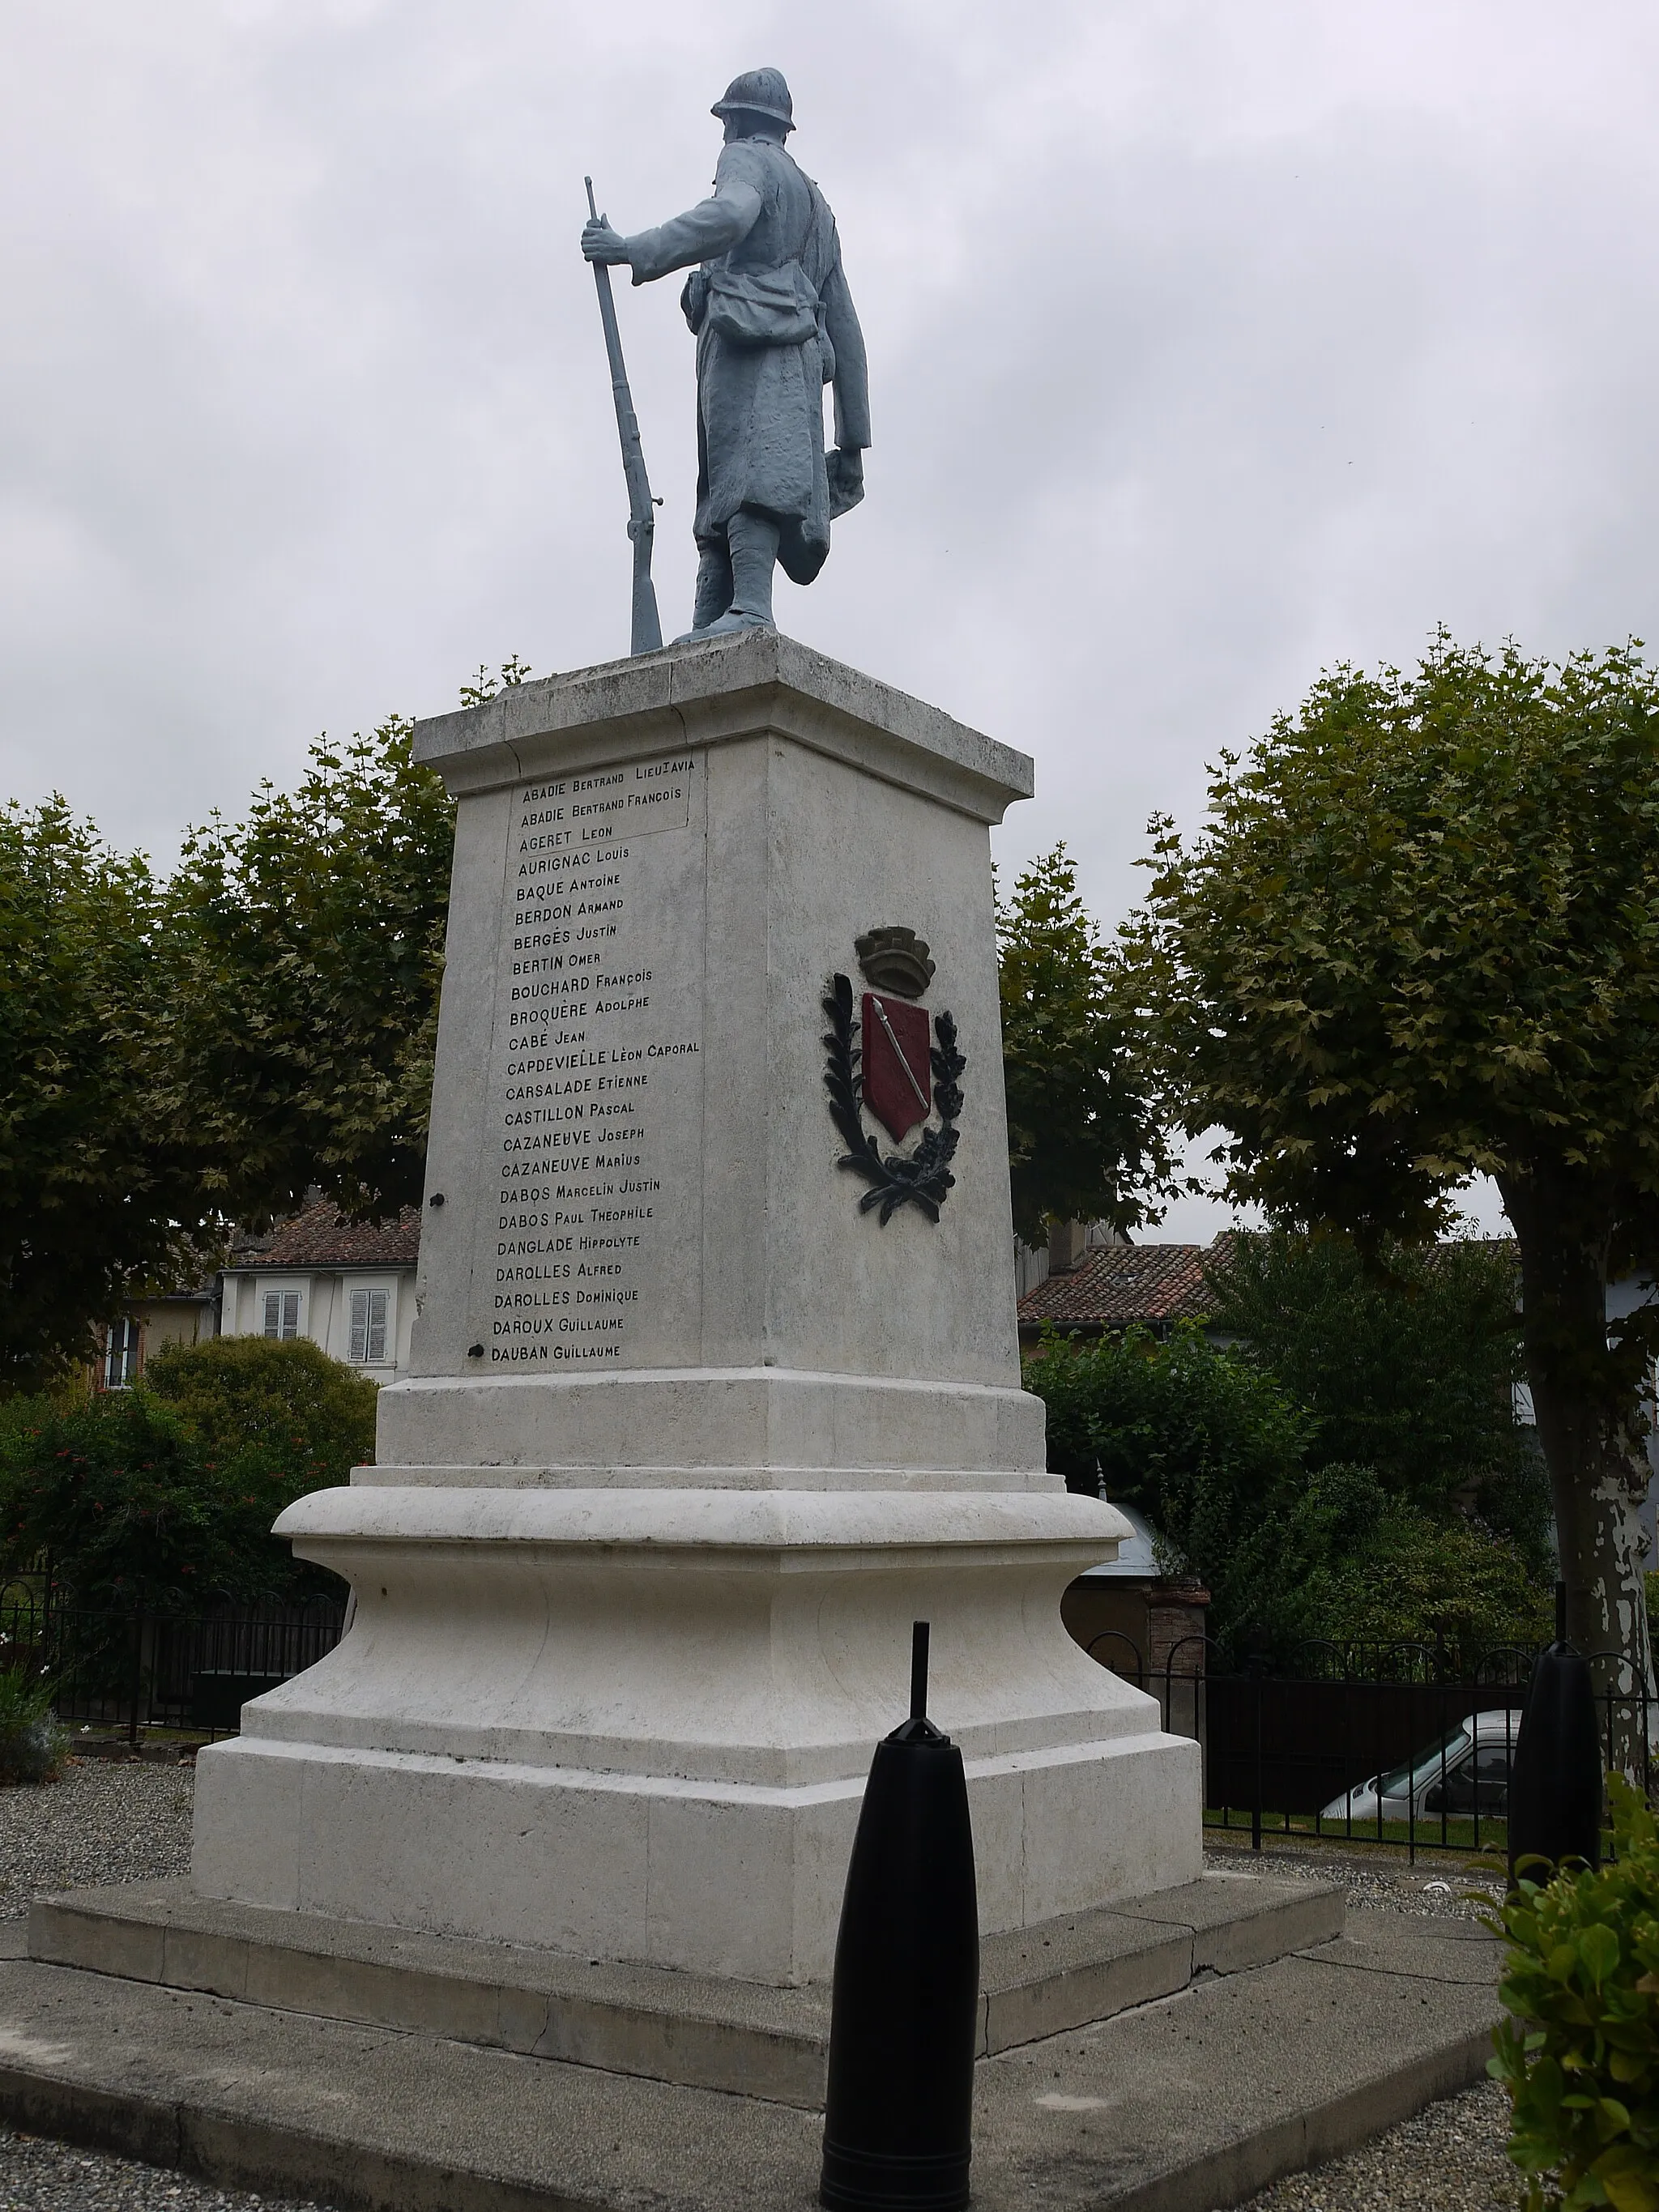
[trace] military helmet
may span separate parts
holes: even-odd
[[[783,74],[775,69],[763,68],[745,72],[733,79],[721,100],[714,104],[710,112],[723,119],[731,113],[738,112],[759,115],[783,125],[786,132],[794,129],[791,96]]]

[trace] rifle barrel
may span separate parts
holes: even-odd
[[[628,533],[634,549],[630,653],[635,655],[659,648],[662,643],[660,620],[650,571],[654,534],[654,504],[650,490],[638,422],[632,405],[608,266],[595,261],[592,267],[611,378],[613,398],[629,504]],[[599,221],[591,177],[585,179],[592,219]]]

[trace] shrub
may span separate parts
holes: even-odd
[[[1551,1600],[1532,1576],[1518,1545],[1476,1522],[1457,1517],[1441,1522],[1398,1500],[1388,1500],[1361,1534],[1352,1553],[1333,1546],[1328,1565],[1316,1571],[1305,1589],[1312,1633],[1352,1643],[1409,1643],[1442,1648],[1456,1670],[1473,1674],[1485,1656],[1506,1645],[1532,1651],[1549,1639],[1553,1618]]]
[[[1140,1328],[1091,1340],[1048,1332],[1024,1372],[1025,1385],[1047,1405],[1049,1464],[1076,1486],[1092,1491],[1097,1464],[1109,1494],[1152,1504],[1160,1489],[1204,1468],[1223,1476],[1232,1490],[1262,1495],[1301,1465],[1315,1426],[1274,1379],[1231,1350],[1218,1348],[1194,1325],[1184,1324],[1164,1343]]]
[[[294,1560],[288,1546],[270,1537],[270,1525],[287,1503],[331,1478],[320,1454],[296,1451],[286,1461],[268,1437],[224,1461],[212,1456],[203,1439],[179,1412],[145,1388],[100,1395],[64,1411],[52,1411],[10,1437],[0,1462],[0,1580],[46,1555],[54,1589],[74,1607],[98,1611],[191,1612],[222,1599],[246,1603],[337,1586],[331,1576]]]
[[[1609,1779],[1617,1860],[1596,1870],[1563,1873],[1543,1887],[1523,1877],[1492,1927],[1510,1942],[1500,1998],[1512,2016],[1494,2031],[1496,2054],[1487,2070],[1505,2085],[1512,2105],[1510,2158],[1527,2177],[1526,2212],[1583,2212],[1583,2208],[1611,2203],[1616,2212],[1655,2212],[1659,2206],[1659,1842],[1653,1817],[1638,1795],[1615,1773]]]
[[[277,1342],[256,1336],[235,1336],[162,1349],[147,1365],[144,1385],[186,1421],[212,1462],[279,1476],[293,1495],[348,1482],[352,1466],[373,1460],[377,1385],[304,1339]]]
[[[0,1784],[39,1784],[56,1779],[66,1753],[66,1741],[52,1711],[52,1686],[45,1674],[15,1667],[0,1670]]]

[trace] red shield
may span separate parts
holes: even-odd
[[[932,1109],[929,1017],[925,1009],[885,995],[867,993],[863,995],[861,1016],[862,1093],[865,1103],[896,1141],[928,1116]]]

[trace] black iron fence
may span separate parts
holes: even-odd
[[[1509,1779],[1521,1712],[1535,1655],[1511,1646],[1477,1656],[1470,1664],[1444,1649],[1415,1644],[1302,1646],[1278,1665],[1237,1657],[1201,1635],[1182,1639],[1152,1667],[1130,1638],[1111,1631],[1088,1645],[1091,1656],[1157,1697],[1166,1729],[1198,1740],[1203,1750],[1206,1826],[1248,1834],[1253,1850],[1276,1837],[1322,1837],[1419,1850],[1500,1854],[1506,1847]],[[1602,1724],[1604,1761],[1647,1792],[1653,1783],[1659,1708],[1641,1674],[1619,1653],[1590,1654]]]
[[[237,1732],[242,1704],[306,1670],[334,1647],[341,1634],[344,1610],[338,1602],[321,1599],[300,1607],[217,1607],[188,1617],[149,1611],[111,1612],[59,1606],[15,1588],[0,1599],[0,1667],[21,1667],[51,1681],[57,1716],[67,1727],[104,1734],[122,1732],[135,1747],[145,1730],[168,1730],[214,1736]]]

